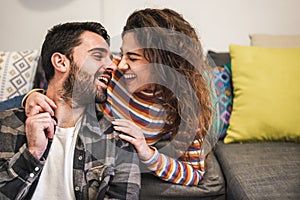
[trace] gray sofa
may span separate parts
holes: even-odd
[[[235,143],[229,144],[224,144],[222,140],[216,144],[214,152],[208,154],[207,163],[207,173],[199,186],[192,186],[194,187],[176,185],[162,181],[150,174],[142,174],[142,186],[140,199],[224,199],[232,200],[245,199],[251,199],[255,200],[264,199],[280,200],[293,199],[295,200],[300,199],[300,143],[278,142],[244,143],[244,144]]]
[[[251,143],[237,144],[239,143],[224,144],[221,140],[216,146],[215,153],[225,177],[226,183],[226,195],[227,199],[273,199],[300,199],[300,143],[284,142],[271,142]]]

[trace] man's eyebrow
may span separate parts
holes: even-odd
[[[98,47],[99,48],[94,48],[87,51],[89,52],[100,51],[106,53],[108,53],[108,50],[106,48],[102,48]]]

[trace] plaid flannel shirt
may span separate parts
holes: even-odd
[[[82,124],[78,136],[74,153],[73,176],[74,192],[77,199],[102,199],[106,198],[121,199],[139,199],[140,179],[139,158],[132,145],[116,137],[117,132],[114,131],[109,119],[101,112],[97,111],[94,106],[89,106],[84,115],[82,120]],[[34,192],[45,162],[36,159],[27,149],[25,130],[25,123],[26,117],[23,109],[15,109],[1,112],[0,113],[0,199],[29,199]]]

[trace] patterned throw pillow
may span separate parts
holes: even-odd
[[[39,50],[31,50],[29,51],[24,51],[2,52],[0,50],[0,102],[11,98],[17,96],[24,94],[31,90],[33,86],[33,82],[35,75]]]
[[[221,67],[217,67],[213,68],[214,72],[216,91],[218,97],[219,103],[219,109],[221,120],[223,124],[223,126],[221,130],[221,135],[220,135],[219,139],[223,139],[226,135],[226,131],[229,125],[229,121],[232,109],[233,94],[232,90],[231,69],[231,64],[229,63]]]
[[[46,92],[48,84],[48,83],[46,79],[44,70],[42,66],[41,59],[39,58],[37,66],[36,75],[35,75],[33,88],[41,88],[45,90]]]

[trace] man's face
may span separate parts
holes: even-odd
[[[108,84],[111,79],[112,72],[116,69],[116,65],[112,62],[111,57],[111,53],[108,45],[105,40],[101,36],[97,34],[92,32],[86,31],[81,35],[81,39],[82,43],[78,46],[74,48],[73,53],[73,61],[71,64],[70,69],[69,76],[66,80],[64,86],[65,92],[72,97],[73,101],[76,105],[81,106],[94,102],[99,103],[105,102],[107,97],[106,93],[106,89]]]

